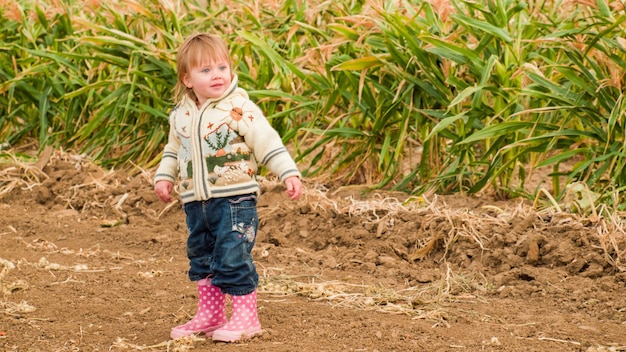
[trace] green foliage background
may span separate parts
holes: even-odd
[[[174,57],[177,48],[185,36],[199,30],[222,34],[230,43],[242,87],[248,90],[293,150],[307,177],[322,176],[349,184],[357,183],[409,192],[474,193],[489,190],[503,197],[538,197],[540,188],[526,189],[527,177],[539,168],[550,168],[551,189],[557,198],[563,196],[566,184],[582,183],[601,195],[602,201],[620,211],[624,206],[625,169],[624,72],[626,65],[626,18],[623,1],[597,2],[492,0],[488,1],[385,1],[343,0],[323,2],[287,0],[269,1],[174,1],[136,0],[132,1],[20,0],[0,2],[0,139],[4,149],[34,142],[40,147],[51,145],[86,153],[106,167],[137,165],[144,167],[157,165],[167,134],[167,114],[172,106],[171,91],[176,79]]]

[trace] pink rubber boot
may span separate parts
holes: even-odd
[[[182,325],[174,327],[171,332],[171,338],[174,339],[198,333],[203,332],[210,336],[215,330],[225,325],[227,321],[225,310],[225,296],[218,287],[212,285],[209,278],[198,281],[198,306],[196,314],[190,321]]]
[[[239,296],[231,296],[232,304],[232,315],[230,321],[220,329],[214,331],[213,336],[213,341],[233,342],[252,337],[256,335],[261,335],[262,331],[257,312],[257,290],[247,295]]]

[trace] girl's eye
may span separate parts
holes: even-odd
[[[211,71],[210,70],[206,68],[202,70],[203,73],[207,73]]]
[[[220,70],[224,71],[225,70],[227,69],[227,66],[220,66]]]

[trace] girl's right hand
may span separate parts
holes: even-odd
[[[168,181],[162,180],[155,183],[155,192],[158,198],[163,202],[168,203],[172,200],[171,193],[173,189],[173,183],[172,183]]]

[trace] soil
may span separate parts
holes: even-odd
[[[185,250],[186,228],[180,203],[161,204],[153,193],[150,170],[108,171],[99,168],[82,157],[54,151],[33,164],[3,164],[0,213],[0,351],[381,351],[626,351],[626,306],[624,262],[624,231],[607,216],[584,217],[551,210],[538,210],[524,200],[498,200],[457,195],[418,197],[389,192],[369,192],[363,186],[335,187],[305,179],[305,195],[295,202],[288,199],[282,186],[270,178],[263,180],[263,193],[259,202],[260,227],[254,254],[260,277],[258,308],[264,335],[238,343],[217,343],[202,336],[170,340],[170,329],[196,314],[196,287],[188,280]]]

